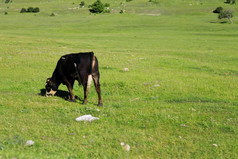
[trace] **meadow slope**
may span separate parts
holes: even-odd
[[[0,148],[0,158],[128,158],[238,158],[238,51],[238,26],[237,5],[228,5],[219,0],[202,1],[186,0],[182,1],[174,0],[169,1],[161,0],[150,2],[146,0],[134,0],[130,2],[115,0],[102,1],[110,4],[111,13],[99,15],[89,14],[87,6],[94,1],[87,1],[85,8],[77,8],[80,1],[66,0],[18,0],[8,4],[0,1]],[[75,83],[74,90],[77,100],[73,103],[66,100],[67,88],[61,84],[58,95],[50,98],[44,97],[44,89],[46,78],[50,77],[60,56],[68,53],[94,51],[99,61],[99,67],[101,75],[101,85],[104,107],[97,107],[97,95],[93,85],[90,91],[87,105],[82,105],[83,88]],[[218,20],[216,15],[211,11],[219,6],[234,10],[233,25],[226,20]],[[91,122],[76,122],[75,118],[86,114],[91,114],[101,119]],[[40,7],[40,12],[36,14],[26,13],[18,13],[22,7]],[[130,152],[125,151],[121,145],[122,141],[130,146]],[[32,146],[25,146],[26,140],[32,140],[36,143]],[[125,14],[119,14],[120,10],[125,10]],[[50,16],[53,12],[56,16]],[[128,72],[122,70],[128,68]]]

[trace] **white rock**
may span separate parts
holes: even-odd
[[[130,151],[130,146],[129,145],[124,143],[125,142],[121,142],[120,144],[125,151]]]
[[[179,125],[182,127],[186,127],[186,125],[184,124]]]
[[[213,144],[213,146],[217,147],[218,145],[217,144]]]
[[[34,144],[34,141],[32,140],[28,140],[27,142],[26,140],[25,146],[30,146]]]
[[[89,121],[90,122],[94,120],[98,120],[100,118],[96,117],[93,117],[93,116],[89,114],[90,115],[84,115],[77,118],[76,117],[76,121]]]
[[[127,72],[129,71],[129,68],[124,68],[123,70]]]
[[[130,151],[130,147],[127,143],[124,147],[123,145],[123,149],[126,151]]]

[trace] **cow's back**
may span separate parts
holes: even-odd
[[[67,78],[71,78],[75,77],[76,71],[80,71],[78,72],[82,71],[86,73],[90,74],[90,73],[92,69],[92,65],[91,67],[92,61],[92,57],[93,59],[94,53],[92,52],[88,52],[84,53],[73,53],[64,55],[59,59],[57,64],[55,72],[56,70],[60,76],[66,76]],[[77,70],[76,70],[75,63],[77,67]]]

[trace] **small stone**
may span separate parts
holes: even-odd
[[[182,127],[186,127],[186,125],[184,124],[179,125]]]
[[[130,147],[127,143],[124,147],[123,145],[123,149],[126,151],[130,151]]]
[[[130,147],[127,143],[126,146],[124,142],[123,142],[120,143],[120,144],[125,151],[130,151]]]
[[[218,147],[218,145],[217,144],[213,144],[213,146]]]
[[[127,72],[129,71],[129,68],[123,68],[124,71]]]
[[[99,118],[98,117],[94,117],[90,114],[88,115],[84,115],[77,118],[76,117],[76,121],[89,121],[90,122],[94,120],[98,120]]]
[[[27,142],[26,140],[25,146],[31,146],[35,143],[34,142],[33,140],[28,140]]]

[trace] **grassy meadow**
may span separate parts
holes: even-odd
[[[151,0],[134,0],[130,2],[119,0],[106,0],[102,2],[111,4],[111,13],[98,15],[90,14],[86,5],[92,4],[93,0],[85,1],[86,8],[77,8],[81,1],[71,0],[15,0],[11,3],[5,4],[3,0],[0,3],[0,159],[51,158],[196,158],[227,158],[232,159],[238,158],[238,32],[238,13],[237,5],[229,5],[220,0]],[[97,94],[93,85],[90,90],[87,105],[82,105],[83,93],[83,88],[75,82],[74,93],[77,97],[76,102],[66,101],[67,89],[64,85],[59,86],[60,93],[53,97],[44,98],[44,89],[46,78],[51,76],[58,60],[63,54],[88,51],[93,51],[99,60],[100,80],[104,107],[97,107]],[[218,20],[217,15],[212,12],[218,5],[234,11],[233,24],[226,20]],[[75,122],[76,117],[88,114],[101,118],[91,122]],[[22,7],[40,7],[40,13],[19,13]],[[122,141],[130,146],[130,150],[126,151],[121,145]],[[25,146],[26,140],[33,140],[35,145]],[[120,10],[125,10],[124,14],[119,14]],[[123,71],[126,67],[130,71]],[[56,16],[50,16],[53,12]]]

